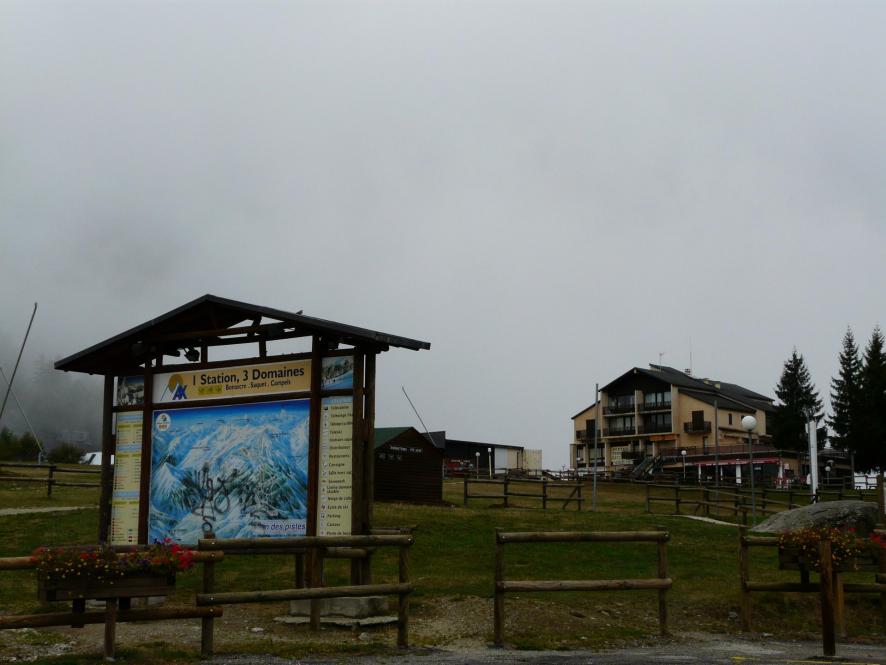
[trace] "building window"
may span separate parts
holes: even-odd
[[[644,394],[644,404],[646,408],[669,408],[671,403],[671,396],[669,391],[661,391],[659,392],[652,392]]]
[[[634,394],[624,395],[611,397],[609,401],[609,407],[616,409],[622,409],[633,408],[634,404]]]
[[[733,424],[733,415],[734,414],[730,413],[728,415],[728,424],[731,425]]]

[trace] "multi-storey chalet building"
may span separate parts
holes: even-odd
[[[740,477],[742,464],[747,464],[748,434],[741,426],[742,417],[753,415],[758,423],[751,433],[753,445],[762,454],[754,465],[773,464],[772,472],[780,477],[799,471],[791,461],[772,457],[768,429],[774,406],[772,398],[731,383],[695,377],[667,366],[651,365],[649,369],[635,367],[601,388],[599,403],[592,404],[574,416],[574,439],[570,447],[572,467],[580,471],[597,466],[598,471],[605,473],[630,473],[638,477],[654,467],[662,468],[671,467],[686,473],[687,467],[700,478],[714,474],[715,450],[721,467],[721,476]],[[595,428],[597,432],[597,449],[593,448]]]

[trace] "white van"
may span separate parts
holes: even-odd
[[[82,455],[80,459],[80,464],[92,465],[101,465],[102,461],[102,454],[99,450],[98,452],[87,452]],[[114,463],[114,455],[111,455],[111,465],[115,464]]]

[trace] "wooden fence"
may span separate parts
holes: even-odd
[[[227,555],[245,555],[292,554],[295,558],[294,588],[256,591],[219,591],[215,589],[213,566],[204,567],[203,591],[197,595],[196,602],[199,607],[222,605],[278,601],[311,600],[310,625],[314,631],[320,628],[320,598],[363,597],[378,595],[394,595],[398,596],[397,637],[398,648],[408,647],[409,596],[414,588],[409,579],[409,553],[414,540],[410,534],[394,535],[323,536],[315,537],[227,539],[202,538],[198,544],[198,552],[223,552]],[[323,587],[323,562],[325,558],[363,559],[371,556],[372,548],[387,547],[399,547],[398,583],[378,584],[353,584],[346,586]],[[213,649],[213,617],[206,617],[203,624],[201,652],[204,657],[211,656]]]
[[[463,481],[463,504],[467,505],[469,499],[501,500],[505,508],[510,507],[510,497],[531,498],[541,500],[542,509],[547,509],[549,502],[562,503],[561,507],[564,511],[570,503],[575,503],[578,511],[582,510],[583,503],[582,492],[582,483],[554,482],[546,479],[538,480],[525,479],[513,480],[506,478],[499,480],[478,479],[465,477]],[[500,487],[500,492],[496,494],[471,493],[469,488],[473,485],[478,485],[482,487]],[[567,496],[554,496],[549,492],[553,490],[571,490]]]
[[[756,502],[756,511],[759,515],[766,516],[810,504],[810,496],[808,491],[794,490],[775,490],[767,488],[757,488],[752,496],[750,489],[740,489],[733,487],[726,489],[708,485],[695,486],[654,484],[646,484],[646,512],[651,514],[653,503],[664,503],[673,505],[673,514],[681,514],[684,508],[691,508],[693,513],[708,516],[715,515],[721,518],[725,513],[747,525],[747,514],[752,511],[752,497]],[[823,501],[831,500],[854,499],[868,501],[878,501],[877,491],[855,490],[819,491],[819,499]]]
[[[123,622],[201,618],[204,623],[222,615],[222,608],[210,607],[173,607],[138,609],[130,609],[129,597],[123,595],[118,598],[105,598],[106,604],[104,611],[86,612],[85,598],[73,598],[71,611],[44,613],[29,615],[0,615],[0,630],[7,629],[32,628],[65,625],[73,627],[81,627],[87,624],[104,623],[104,655],[106,659],[114,659],[115,650],[116,622]],[[6,571],[17,570],[32,570],[37,566],[32,556],[0,558],[0,570]],[[204,565],[204,577],[207,569],[211,570],[224,556],[222,552],[195,552],[193,562]],[[113,547],[116,552],[133,551],[138,548],[131,546]],[[120,589],[121,594],[125,593],[125,589]]]
[[[660,634],[667,635],[667,614],[666,593],[673,585],[667,573],[667,543],[670,538],[669,533],[663,530],[643,532],[519,532],[509,533],[496,529],[495,541],[494,642],[496,646],[502,647],[505,616],[504,593],[513,592],[595,591],[658,590]],[[506,544],[527,543],[562,543],[567,542],[657,542],[658,577],[647,579],[581,580],[536,580],[506,581],[504,548]]]
[[[100,469],[84,468],[71,468],[59,466],[52,464],[37,464],[14,462],[0,462],[0,474],[4,468],[34,470],[38,471],[45,470],[47,476],[43,477],[31,475],[0,475],[0,481],[34,483],[45,483],[47,487],[47,496],[51,496],[53,487],[73,487],[100,488],[100,483],[86,483],[56,479],[55,474],[84,474],[98,477],[101,473]]]
[[[846,637],[845,616],[845,593],[880,593],[881,621],[886,627],[886,552],[881,551],[879,555],[879,572],[872,583],[844,583],[841,574],[834,569],[830,542],[822,541],[818,559],[823,562],[819,583],[810,582],[809,570],[799,566],[800,582],[753,582],[750,577],[750,561],[749,548],[754,547],[778,548],[778,536],[749,536],[747,526],[740,528],[739,545],[739,559],[741,602],[741,622],[743,631],[752,631],[752,610],[750,593],[755,592],[784,592],[819,593],[821,598],[823,652],[825,656],[834,656],[836,651],[836,632],[842,637]]]

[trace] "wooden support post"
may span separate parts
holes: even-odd
[[[52,493],[52,488],[54,480],[53,476],[56,469],[55,465],[51,465],[48,467],[47,490],[47,497],[51,497]]]
[[[740,598],[740,604],[741,626],[743,631],[751,632],[751,603],[750,592],[747,587],[749,580],[749,553],[747,543],[748,530],[746,525],[739,528],[739,538]]]
[[[398,648],[408,648],[408,625],[409,603],[409,594],[401,592],[398,596],[397,641]],[[410,545],[404,545],[399,548],[399,583],[406,584],[409,580],[409,555]]]
[[[465,474],[464,479],[463,505],[467,507],[468,497],[468,476],[466,475]]]
[[[100,485],[99,512],[99,542],[109,542],[113,485],[113,470],[110,462],[111,456],[114,452],[113,425],[114,377],[107,374],[104,378],[102,424],[102,455]]]
[[[834,579],[832,561],[832,548],[829,540],[821,540],[819,547],[819,558],[821,566],[820,579],[823,656],[832,657],[836,655],[835,627],[834,622]]]
[[[835,620],[837,633],[840,638],[846,638],[847,634],[846,630],[845,613],[845,593],[843,577],[840,573],[834,570],[834,590],[835,612]]]
[[[504,507],[507,508],[509,507],[508,486],[509,484],[507,475],[504,476],[503,483],[503,493]]]
[[[294,576],[295,588],[305,588],[305,556],[302,552],[294,555],[295,562],[294,563]]]
[[[504,554],[504,544],[499,538],[500,528],[496,528],[495,535],[494,602],[494,645],[497,647],[503,647],[504,611],[504,591],[499,588],[499,584],[504,582],[505,571]]]
[[[82,598],[73,599],[72,604],[72,612],[75,614],[80,614],[85,613],[85,608],[86,600]],[[84,622],[77,621],[73,621],[70,627],[77,628],[81,628],[85,626]]]
[[[658,606],[659,612],[660,634],[664,636],[668,635],[668,626],[666,589],[660,589],[658,592]],[[658,578],[663,579],[668,579],[667,546],[667,541],[663,540],[657,543],[658,561]],[[656,530],[666,532],[665,527],[659,526]]]
[[[675,514],[680,515],[681,511],[680,504],[681,506],[680,488],[678,484],[675,484],[674,488],[675,504]]]
[[[578,493],[578,511],[581,512],[583,507],[582,489],[582,485],[579,481],[578,487],[577,485]]]
[[[788,492],[788,508],[789,510],[794,508],[793,499],[793,489],[789,489]]]
[[[201,618],[201,658],[212,658],[214,647],[213,641],[214,637],[214,619],[210,616]],[[215,562],[211,559],[203,562],[203,583],[202,587],[203,593],[208,594],[214,592],[215,580]],[[214,533],[210,532],[206,534],[206,538],[215,538]]]
[[[651,513],[651,483],[646,483],[646,490],[645,511],[647,513]]]
[[[117,611],[117,598],[110,598],[106,600],[104,637],[104,659],[110,661],[114,660],[115,654],[116,621]]]
[[[547,510],[547,502],[548,494],[547,490],[548,488],[547,479],[543,477],[542,482],[542,506],[543,510]]]
[[[323,587],[323,551],[318,548],[312,550],[311,588]],[[320,602],[317,598],[310,601],[310,629],[317,632],[320,628]]]
[[[880,599],[881,629],[886,630],[886,592],[880,592]],[[878,568],[880,573],[886,573],[886,551],[881,548],[879,551],[879,564]]]

